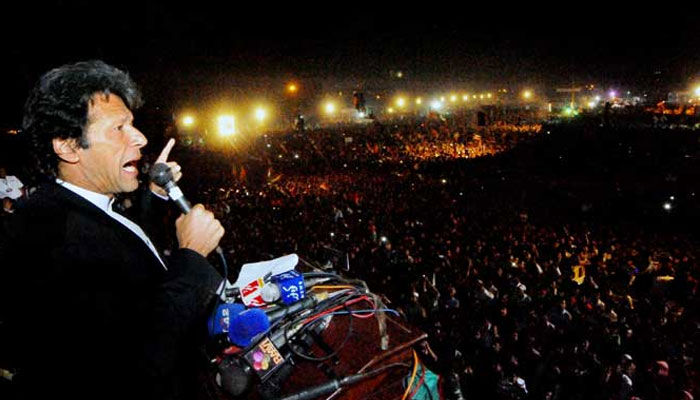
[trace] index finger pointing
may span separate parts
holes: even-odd
[[[170,152],[174,146],[175,142],[175,138],[171,138],[165,146],[156,160],[155,163],[166,163]]]

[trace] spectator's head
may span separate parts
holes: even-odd
[[[74,161],[58,155],[62,150],[56,148],[58,142],[71,145],[76,149],[88,149],[91,145],[88,135],[88,129],[93,122],[91,112],[97,108],[98,103],[104,104],[107,100],[121,103],[127,111],[137,109],[142,103],[140,92],[128,74],[101,61],[86,61],[59,67],[44,74],[31,92],[25,105],[23,128],[31,138],[35,157],[40,171],[52,177],[58,176],[58,163]]]

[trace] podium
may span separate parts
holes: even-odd
[[[334,374],[340,377],[373,371],[398,363],[405,364],[405,367],[388,368],[374,376],[344,388],[339,389],[328,395],[320,396],[315,398],[331,400],[372,399],[380,400],[401,399],[405,391],[404,380],[410,375],[413,364],[413,347],[427,338],[426,334],[395,317],[386,316],[386,332],[389,338],[388,349],[382,350],[378,324],[375,317],[364,319],[355,318],[352,322],[352,331],[346,343],[338,353],[337,359],[326,362],[326,366],[320,366],[311,362],[301,362],[284,385],[282,398],[330,380],[328,373]],[[349,316],[342,318],[335,318],[321,336],[332,347],[339,344],[344,340],[349,324],[348,318],[354,318]]]
[[[206,393],[206,397],[200,393],[199,398],[215,398],[223,400],[254,399],[258,400],[283,399],[330,381],[361,373],[370,373],[370,377],[333,391],[311,398],[315,399],[340,400],[360,399],[367,400],[401,400],[405,391],[405,381],[411,374],[414,363],[414,348],[427,338],[427,334],[408,324],[400,318],[392,315],[384,315],[385,338],[388,338],[386,349],[382,349],[382,340],[377,316],[369,314],[363,318],[354,317],[348,314],[333,316],[325,329],[314,338],[305,354],[319,358],[326,357],[331,353],[337,352],[334,356],[323,362],[308,361],[293,355],[285,367],[286,373],[279,370],[268,380],[275,380],[274,386],[267,380],[264,384],[256,378],[247,392],[238,397],[234,397],[224,392],[212,376],[208,378]]]

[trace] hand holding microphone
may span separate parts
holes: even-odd
[[[176,233],[180,248],[187,248],[195,251],[205,257],[219,246],[218,244],[224,233],[224,229],[219,221],[214,217],[213,213],[205,209],[203,205],[198,204],[193,207],[189,213],[181,215],[176,221]]]
[[[224,233],[224,229],[219,221],[214,217],[213,213],[205,209],[203,205],[197,204],[192,208],[175,182],[183,175],[179,171],[179,165],[174,162],[167,162],[167,158],[175,142],[172,138],[161,153],[150,171],[151,185],[152,190],[155,185],[165,192],[176,203],[183,213],[176,221],[176,233],[180,248],[187,248],[193,250],[206,257],[216,248],[218,252],[218,244]],[[175,172],[170,165],[177,167]]]

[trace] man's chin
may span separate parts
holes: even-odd
[[[138,179],[134,179],[132,183],[132,181],[126,182],[125,183],[121,185],[122,192],[125,193],[129,193],[134,191],[138,189],[139,185]]]

